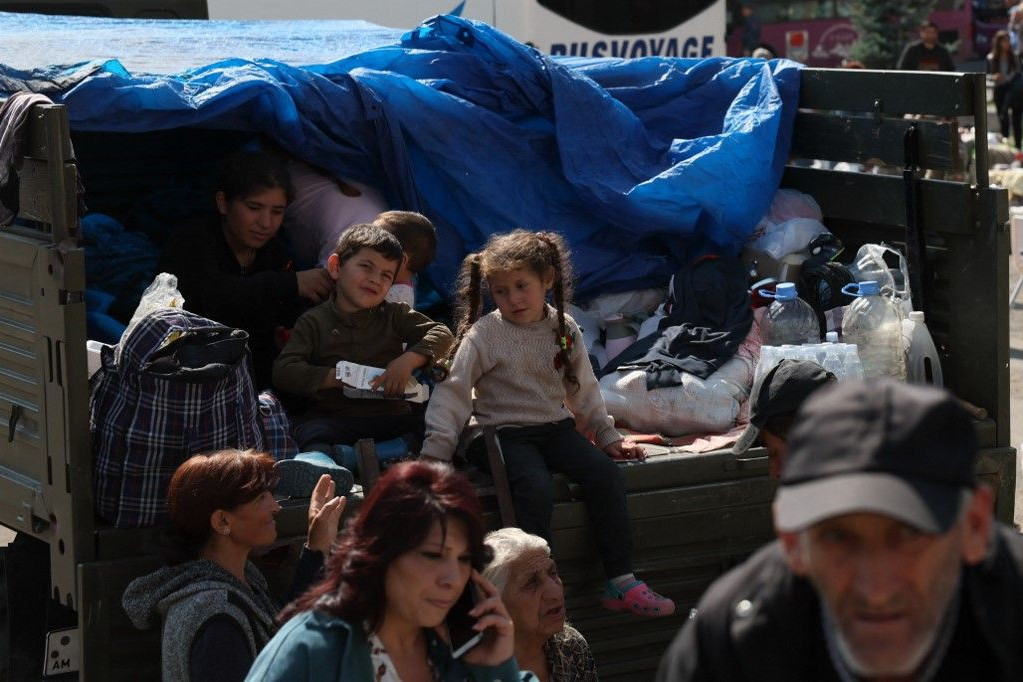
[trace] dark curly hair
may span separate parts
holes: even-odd
[[[485,530],[480,502],[473,487],[464,475],[443,464],[412,461],[394,465],[382,476],[365,501],[326,563],[326,578],[286,607],[278,617],[281,623],[302,612],[317,609],[356,624],[368,622],[372,630],[380,626],[386,607],[385,578],[389,564],[423,543],[438,522],[446,532],[448,520],[456,519],[465,525],[472,566],[479,571],[492,559],[492,551],[483,541]]]

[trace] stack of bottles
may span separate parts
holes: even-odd
[[[826,343],[818,343],[819,332],[816,314],[808,304],[797,296],[794,283],[779,283],[774,294],[763,293],[775,299],[765,312],[761,329],[762,347],[754,378],[754,384],[782,359],[805,360],[816,362],[840,379],[890,377],[915,383],[942,385],[943,379],[939,356],[921,312],[915,311],[905,314],[901,303],[881,294],[879,284],[871,279],[843,287],[843,293],[856,297],[842,317],[843,343],[838,343],[838,333],[828,331]]]
[[[856,346],[848,343],[837,343],[837,334],[831,331],[828,335],[830,342],[799,345],[762,346],[760,358],[755,371],[754,384],[766,373],[783,359],[802,360],[816,362],[839,379],[854,378],[863,378],[864,374]]]

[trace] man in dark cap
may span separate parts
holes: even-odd
[[[1006,681],[1023,679],[1023,540],[1014,530],[992,523],[992,491],[974,480],[975,439],[972,421],[952,395],[937,389],[884,380],[868,383],[848,380],[814,393],[797,414],[775,504],[775,524],[779,539],[712,584],[662,659],[658,680],[782,680],[845,681],[872,680],[969,680]]]
[[[836,380],[835,375],[827,371],[817,363],[790,359],[783,359],[770,369],[754,387],[750,400],[750,423],[731,450],[735,455],[744,454],[759,438],[767,450],[769,461],[769,471],[772,478],[778,479],[787,450],[787,438],[797,410],[814,391]]]

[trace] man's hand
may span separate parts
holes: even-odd
[[[612,459],[616,461],[631,461],[636,460],[641,461],[645,461],[645,454],[640,446],[623,440],[610,444],[604,448],[604,452]]]
[[[403,396],[413,370],[426,364],[428,358],[415,352],[407,351],[390,362],[385,369],[384,373],[371,380],[371,387],[375,390],[382,387],[385,395],[395,397]]]
[[[302,271],[296,273],[298,295],[315,303],[325,300],[330,294],[333,289],[334,285],[333,281],[325,268],[316,268]]]
[[[322,474],[312,494],[308,511],[308,530],[307,547],[311,550],[321,552],[325,555],[329,553],[330,548],[338,534],[340,519],[346,506],[346,498],[335,496],[335,483],[329,474]]]

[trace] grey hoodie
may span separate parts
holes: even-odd
[[[207,559],[199,559],[173,566],[167,566],[132,581],[124,592],[122,604],[133,624],[140,629],[148,629],[162,619],[162,679],[166,682],[188,682],[190,654],[195,637],[205,623],[213,617],[226,615],[236,622],[248,641],[253,659],[275,632],[274,616],[279,609],[269,595],[265,578],[251,562],[246,564],[246,579],[249,586],[244,585],[222,567]]]

